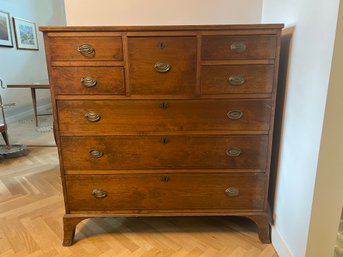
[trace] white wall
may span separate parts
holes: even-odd
[[[126,0],[120,1],[104,0],[100,1],[86,0],[65,0],[66,13],[68,25],[152,25],[189,24],[205,24],[238,23],[260,23],[261,19],[262,0],[214,0],[210,1],[204,0],[173,0],[169,1],[153,0]]]
[[[275,206],[274,210],[275,222],[272,233],[272,241],[281,257],[287,256],[304,257],[306,251],[314,188],[323,122],[326,98],[329,80],[335,34],[339,0],[326,1],[322,0],[264,0],[262,16],[262,22],[266,23],[273,22],[281,22],[287,24],[295,24],[295,29],[291,45],[285,105],[278,174]],[[311,255],[311,257],[324,257],[324,255]]]
[[[48,83],[48,78],[45,59],[44,45],[42,35],[42,33],[37,31],[39,51],[17,50],[14,42],[14,48],[0,47],[0,77],[5,84],[24,84],[37,82],[42,83]],[[64,3],[63,0],[0,0],[0,9],[9,12],[11,16],[17,17],[35,22],[38,30],[38,26],[45,25],[65,25]],[[28,110],[33,114],[31,97],[29,89],[0,89],[0,93],[5,103],[15,102],[16,106],[7,110],[6,113],[9,116]],[[47,104],[50,100],[50,95],[48,90],[37,90],[39,100],[37,104]],[[12,25],[12,33],[13,40],[15,40]]]
[[[343,6],[341,3],[340,8],[336,36],[333,61],[332,66],[325,115],[323,131],[319,157],[312,212],[309,232],[309,236],[306,256],[310,257],[323,256],[333,256],[333,247],[335,243],[337,230],[339,225],[341,212],[343,205],[343,135],[342,131],[343,123],[343,115],[339,115],[343,109],[343,100],[342,102],[343,90],[342,84],[343,78],[343,74],[342,70],[343,64]]]

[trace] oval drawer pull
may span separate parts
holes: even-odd
[[[230,84],[234,86],[238,86],[243,85],[246,81],[245,77],[241,75],[233,75],[229,77],[228,80]]]
[[[166,102],[162,102],[161,104],[160,102],[160,108],[163,109],[167,109],[169,106],[170,105]]]
[[[227,115],[230,119],[234,120],[238,120],[239,119],[243,116],[243,112],[239,110],[232,110],[228,112]]]
[[[160,142],[163,144],[167,144],[169,141],[170,140],[166,137],[162,137],[164,138],[161,138]]]
[[[78,50],[83,56],[88,57],[94,57],[95,54],[95,50],[91,45],[87,44],[83,44],[81,45],[77,48],[77,52]]]
[[[167,63],[157,62],[154,66],[154,68],[157,72],[164,73],[168,72],[171,68],[171,65]]]
[[[230,50],[233,52],[237,53],[241,53],[245,51],[246,51],[247,48],[245,44],[241,42],[235,42],[230,45]]]
[[[169,176],[162,176],[160,179],[161,182],[165,182],[165,183],[169,181],[170,180]]]
[[[93,112],[89,112],[85,114],[86,119],[91,122],[96,122],[100,120],[101,118],[101,116],[97,113]]]
[[[91,77],[84,77],[82,78],[81,79],[81,84],[82,82],[83,86],[88,87],[93,87],[97,84],[97,80],[95,78]]]
[[[103,152],[99,150],[94,149],[90,149],[89,151],[89,155],[94,158],[99,158],[103,156]]]
[[[240,156],[242,152],[241,149],[237,148],[230,148],[232,149],[228,149],[226,152],[227,155],[231,157],[235,157]]]
[[[225,189],[225,191],[224,191],[227,196],[231,197],[238,196],[240,192],[238,188],[232,187],[228,187],[230,188]]]
[[[107,192],[101,189],[93,189],[91,193],[94,197],[99,199],[104,198],[107,196]]]

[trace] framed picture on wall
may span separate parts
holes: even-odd
[[[33,22],[13,17],[13,22],[16,41],[17,49],[28,50],[38,50],[38,45],[36,28],[36,24]]]
[[[0,9],[0,46],[11,47],[13,47],[13,42],[12,37],[10,20],[10,16],[8,12],[2,11]]]

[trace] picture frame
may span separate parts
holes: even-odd
[[[10,18],[10,14],[7,12],[0,10],[0,46],[9,47],[13,47],[13,43],[11,27]]]
[[[24,50],[39,50],[37,36],[36,24],[33,22],[15,17],[13,17],[13,21],[14,31],[16,42],[17,49]]]

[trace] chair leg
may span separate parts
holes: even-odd
[[[5,131],[1,133],[7,146],[9,146],[9,144],[8,135],[6,131]]]

